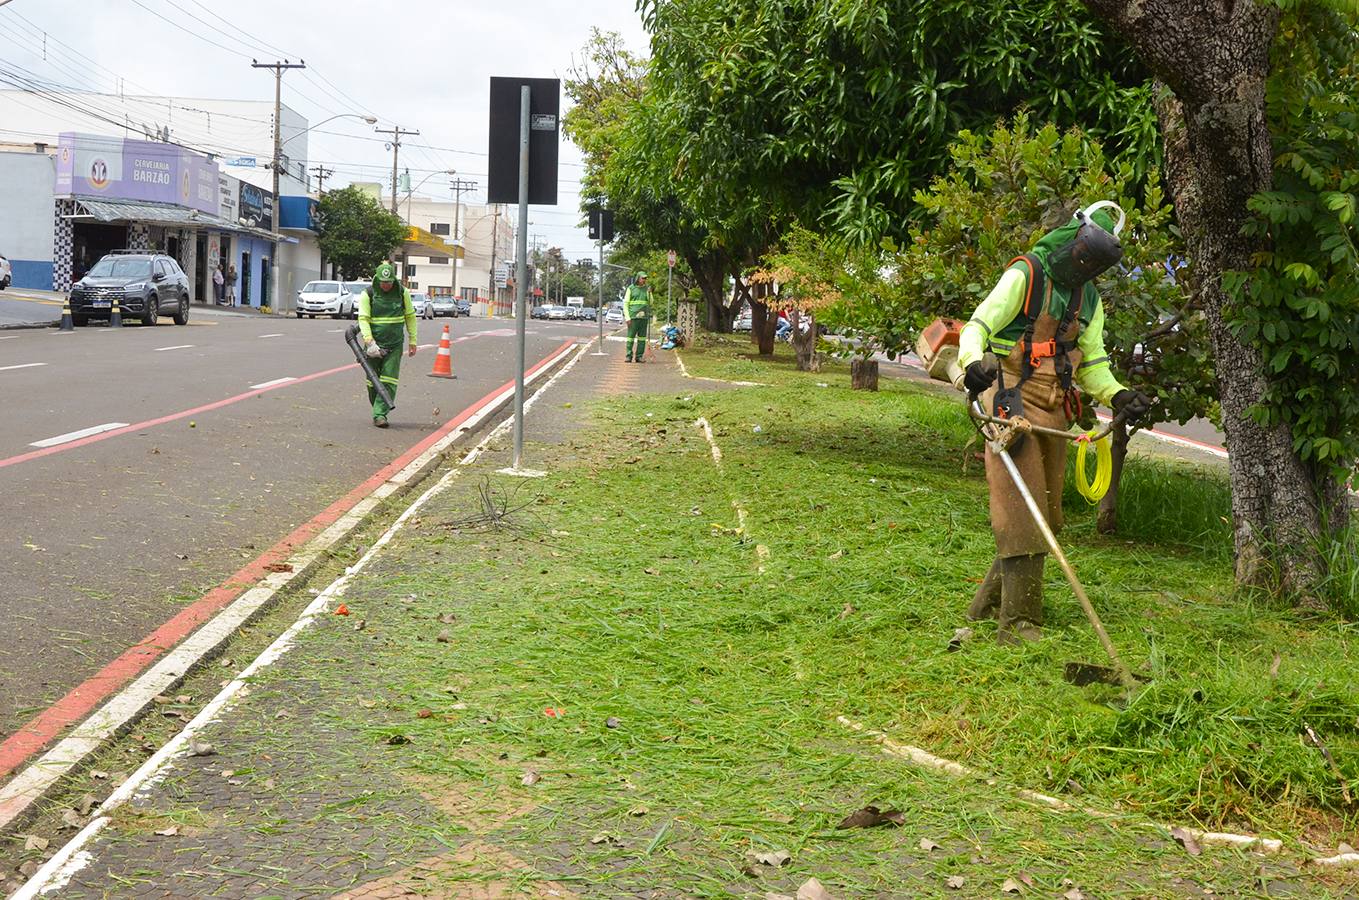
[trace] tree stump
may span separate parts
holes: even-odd
[[[861,390],[878,391],[878,362],[874,360],[856,358],[851,361],[851,386],[853,390]]]

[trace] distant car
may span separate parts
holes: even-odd
[[[122,315],[140,320],[142,325],[156,326],[161,310],[170,311],[176,325],[187,325],[189,308],[189,279],[173,258],[151,251],[130,251],[124,250],[111,253],[101,258],[73,287],[69,297],[73,323],[79,326],[86,325],[91,318],[111,318],[113,301],[117,301]]]
[[[457,315],[466,317],[470,315],[470,308],[471,304],[469,300],[465,298],[457,298],[456,305]]]
[[[623,311],[616,307],[610,307],[605,314],[605,323],[612,325],[620,325],[624,323],[625,319]]]
[[[433,310],[432,317],[446,316],[455,317],[458,315],[456,298],[448,295],[443,295],[430,300],[430,306]]]
[[[544,319],[548,318],[548,307],[544,306],[534,306],[531,311],[531,318],[536,319]]]
[[[547,307],[547,319],[567,319],[571,318],[571,309],[565,306],[556,305]]]
[[[590,321],[597,321],[597,310],[593,307],[585,307],[580,310],[580,319]]]
[[[733,322],[732,327],[732,331],[751,331],[753,322],[751,309],[747,306],[742,311]]]
[[[0,254],[0,291],[8,288],[12,281],[12,271],[11,266],[7,258]]]
[[[433,307],[427,294],[423,292],[413,291],[410,294],[413,308],[417,317],[426,318],[433,318]]]
[[[328,315],[335,319],[354,316],[357,298],[342,281],[318,280],[309,282],[298,292],[295,314],[299,319],[305,315],[314,318],[318,315]]]
[[[348,281],[344,283],[350,292],[353,298],[353,307],[351,317],[357,320],[360,296],[371,288],[371,282],[355,281]]]

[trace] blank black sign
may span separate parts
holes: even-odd
[[[560,82],[556,79],[492,77],[490,81],[490,106],[487,203],[517,204],[519,200],[519,167],[521,88],[526,85],[530,88],[530,125],[528,203],[536,205],[557,205],[558,153],[560,122]]]

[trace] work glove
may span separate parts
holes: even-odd
[[[371,358],[381,358],[382,354],[381,349],[375,340],[369,339],[365,345],[365,351],[367,356]]]
[[[987,371],[981,361],[975,361],[967,366],[964,376],[964,385],[970,396],[979,395],[991,387],[996,377],[995,371]]]
[[[1114,395],[1112,402],[1114,410],[1125,414],[1125,422],[1130,425],[1135,423],[1150,409],[1150,402],[1145,394],[1137,390],[1125,388]]]

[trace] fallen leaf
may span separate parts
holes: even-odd
[[[1035,884],[1034,880],[1030,874],[1025,871],[1021,871],[1016,875],[1017,880],[1029,888],[1033,888]]]
[[[648,806],[644,805],[636,805],[628,810],[628,815],[635,817],[641,817],[647,815],[650,811]]]
[[[846,602],[843,610],[839,616],[840,619],[844,619],[855,612],[855,609],[850,602]]]
[[[1083,892],[1076,888],[1073,888],[1063,895],[1064,900],[1089,900]]]
[[[286,709],[280,709],[275,714],[274,718],[279,719],[294,718],[296,717],[296,713]]]
[[[97,805],[97,802],[92,794],[87,793],[81,800],[79,808],[80,815],[88,817],[91,809]]]
[[[193,755],[200,756],[209,756],[215,754],[216,751],[214,745],[209,742],[191,738],[189,742],[190,749]]]
[[[843,554],[843,550],[838,550],[827,558],[832,559],[837,559],[841,558]]]
[[[1197,856],[1201,855],[1202,851],[1201,847],[1191,833],[1182,827],[1177,826],[1169,830],[1173,838],[1182,845],[1186,852],[1193,856]]]
[[[292,564],[282,563],[271,563],[264,566],[265,571],[272,573],[290,573],[294,571]]]
[[[423,709],[417,712],[417,717],[423,719],[429,718],[433,715],[432,710],[428,709]]]
[[[945,883],[945,886],[951,889],[957,890],[962,888],[966,882],[964,877],[959,875],[954,875],[947,879]]]
[[[942,846],[926,838],[920,841],[919,846],[922,851],[929,852],[942,849]]]
[[[1071,793],[1077,795],[1085,794],[1085,790],[1081,784],[1073,779],[1067,779],[1066,786]]]
[[[272,778],[267,778],[263,783],[263,787],[267,790],[273,790],[276,786],[276,781]]]
[[[792,860],[791,854],[785,850],[780,849],[772,851],[754,852],[754,860],[759,864],[777,868],[789,864]]]
[[[799,887],[796,896],[796,900],[832,900],[831,896],[822,884],[816,878],[810,878]]]
[[[606,728],[615,729],[619,727],[621,723],[617,717],[610,716],[606,718],[605,722]]]
[[[1281,657],[1279,653],[1275,651],[1272,664],[1269,670],[1269,675],[1271,679],[1277,678],[1281,662]]]
[[[440,617],[439,621],[444,624],[453,624],[459,618],[454,614],[449,613]]]
[[[109,777],[109,773],[99,770],[92,770],[90,773],[91,777],[97,779],[106,779]]]
[[[795,900],[797,899],[789,895],[781,894],[773,892],[766,892],[765,896],[765,900]]]
[[[222,667],[230,667],[233,662],[231,658],[225,658],[219,661],[219,665]]]
[[[889,810],[883,813],[875,806],[867,806],[849,815],[835,827],[840,830],[855,828],[866,828],[887,825],[904,825],[904,813],[897,810]]]
[[[168,828],[160,830],[156,830],[154,833],[161,836],[174,836],[178,835],[179,831],[177,826],[172,826]]]
[[[236,774],[234,770],[225,769],[220,771],[220,777],[225,778],[231,778]]]
[[[366,620],[360,620],[352,626],[353,630],[357,632],[361,632],[365,630],[366,626]]]
[[[347,616],[350,614],[346,604],[342,604],[334,611],[333,615]]]
[[[961,649],[963,644],[971,640],[974,634],[971,628],[964,627],[956,629],[954,635],[950,640],[947,648],[948,652],[955,652]]]
[[[455,710],[464,710],[468,709],[468,705],[464,702],[460,702],[451,705],[450,709]]]
[[[175,555],[177,559],[184,560],[188,560],[188,555],[176,553]]]
[[[163,695],[159,695],[153,698],[153,702],[159,705],[167,705],[175,702],[172,698]]]
[[[409,744],[413,741],[410,737],[404,734],[396,734],[389,737],[386,742],[389,745],[397,746],[402,745]]]
[[[66,809],[62,815],[62,820],[67,827],[78,829],[84,828],[87,823],[85,819],[74,809]]]
[[[452,634],[450,629],[444,629],[437,635],[436,640],[439,643],[452,643]]]
[[[552,707],[544,709],[543,714],[546,717],[551,717],[555,718],[564,716],[565,710],[561,708]]]
[[[30,878],[37,873],[40,867],[37,862],[31,860],[23,863],[18,867],[18,872],[26,878]]]
[[[228,779],[227,783],[231,785],[238,786],[244,785],[244,781],[239,779]]]
[[[377,701],[373,700],[364,700],[360,699],[359,704],[367,708],[372,708],[376,706]]]
[[[1002,884],[1001,889],[1003,893],[1023,893],[1023,889],[1018,881],[1011,879],[1006,879]]]
[[[789,815],[777,813],[767,813],[766,818],[771,821],[782,824],[790,824],[795,821],[794,817]]]
[[[50,841],[35,835],[30,835],[25,838],[24,851],[41,851],[46,850],[49,845]]]
[[[536,784],[541,781],[541,776],[534,770],[527,770],[521,779],[521,784],[525,786],[531,786]]]

